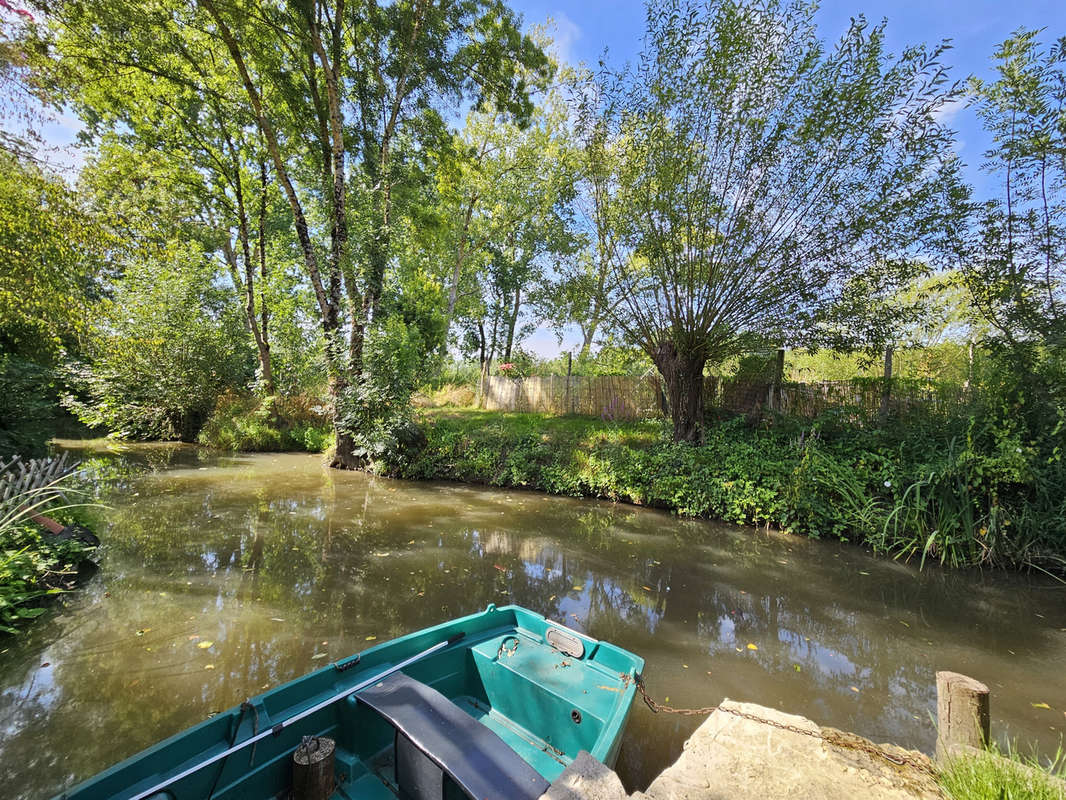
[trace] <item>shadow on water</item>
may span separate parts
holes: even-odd
[[[649,691],[675,706],[705,706],[727,697],[775,706],[845,730],[930,751],[934,743],[935,670],[952,669],[976,676],[993,687],[993,730],[1050,752],[1066,726],[1066,590],[1059,584],[1018,575],[923,571],[870,557],[856,548],[668,516],[627,506],[442,484],[412,484],[326,470],[317,457],[298,455],[223,455],[180,445],[121,446],[68,442],[82,457],[103,501],[111,505],[100,524],[104,546],[100,574],[24,637],[0,642],[0,752],[10,797],[46,796],[243,699],[386,638],[497,604],[515,602],[645,656]],[[634,709],[617,767],[629,789],[642,788],[675,757],[699,718],[653,715],[642,705]]]

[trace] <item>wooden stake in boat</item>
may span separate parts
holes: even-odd
[[[306,737],[293,754],[293,800],[328,800],[334,791],[334,764],[335,740],[325,737]]]

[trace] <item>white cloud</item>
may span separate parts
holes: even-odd
[[[575,64],[577,60],[574,51],[575,44],[582,36],[581,28],[563,12],[560,11],[550,17],[548,24],[549,32],[553,39],[552,50],[559,63]]]
[[[940,124],[947,125],[951,125],[954,119],[966,106],[966,101],[959,97],[944,104],[932,114]]]

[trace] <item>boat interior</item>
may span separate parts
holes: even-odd
[[[293,754],[304,736],[327,737],[335,742],[333,800],[451,800],[457,798],[516,800],[539,797],[582,749],[605,761],[613,760],[619,714],[625,719],[632,696],[633,656],[611,645],[580,637],[551,624],[536,631],[517,625],[472,632],[460,646],[450,647],[409,665],[365,689],[308,716],[303,724],[255,744],[258,751],[242,750],[155,795],[150,800],[265,798],[290,797]],[[391,666],[388,660],[370,659],[338,664],[255,698],[238,718],[232,711],[203,724],[221,726],[213,734],[215,740],[240,742],[309,707],[342,683],[330,672],[351,670],[359,681]],[[307,681],[314,679],[322,687],[309,698]]]

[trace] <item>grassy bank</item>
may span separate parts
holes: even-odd
[[[1034,454],[1012,439],[985,441],[971,420],[908,419],[905,426],[861,426],[832,415],[810,422],[780,420],[751,426],[743,418],[709,424],[703,447],[671,443],[666,427],[658,422],[606,422],[598,419],[446,409],[423,410],[420,415],[428,444],[408,462],[385,465],[389,474],[412,479],[440,479],[507,487],[525,487],[562,495],[607,498],[737,523],[774,526],[797,534],[853,541],[903,558],[934,559],[950,566],[990,564],[1061,571],[1066,554],[1062,494],[1047,494],[1057,477],[1066,486],[1061,464],[1039,465],[1044,471],[1037,476]]]
[[[1001,752],[995,746],[986,752],[975,752],[971,755],[954,757],[939,774],[939,782],[950,800],[1065,800],[1066,787],[1061,750],[1048,765],[1034,758],[1024,757],[1014,751]]]

